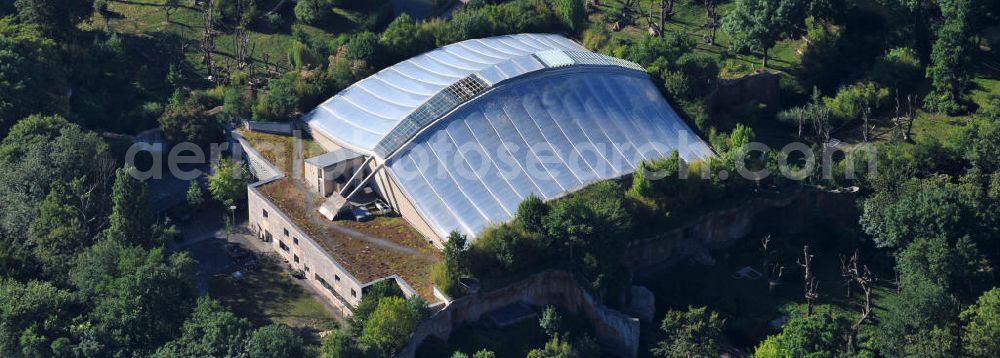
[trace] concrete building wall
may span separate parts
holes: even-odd
[[[335,142],[323,135],[322,135],[320,131],[312,130],[311,126],[305,126],[309,131],[310,136],[325,150],[331,152],[342,148],[341,146],[336,144]]]
[[[445,238],[439,236],[419,213],[407,197],[392,178],[387,169],[384,168],[378,172],[373,180],[380,195],[396,212],[422,235],[439,248],[443,248],[443,242]]]
[[[270,247],[289,263],[292,267],[305,271],[306,281],[320,292],[344,314],[349,315],[353,307],[359,303],[362,296],[362,284],[333,259],[320,245],[315,242],[293,223],[288,217],[251,185],[248,189],[249,226],[260,238],[271,237]],[[329,287],[324,286],[324,280]]]
[[[351,185],[336,182],[340,177],[343,182],[352,177],[356,169],[363,165],[365,157],[358,157],[323,168],[321,168],[308,162],[304,162],[304,176],[303,180],[311,190],[325,197],[338,193],[346,186],[353,189]],[[360,183],[372,170],[367,170],[356,178],[353,182]]]

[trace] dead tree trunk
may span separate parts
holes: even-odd
[[[201,47],[203,54],[202,63],[206,66],[209,77],[214,79],[214,64],[212,55],[215,49],[215,35],[213,22],[213,0],[208,0],[206,4],[203,8],[203,37]]]
[[[865,265],[860,265],[858,251],[855,251],[851,258],[845,262],[842,257],[842,275],[858,286],[864,296],[860,311],[861,315],[859,319],[852,327],[855,332],[859,329],[861,325],[873,318],[874,306],[872,298],[872,292],[877,279],[873,272]]]
[[[770,263],[770,255],[769,246],[771,239],[771,235],[766,235],[761,242],[763,251],[762,266],[762,270],[763,270],[767,281],[769,294],[773,294],[780,282],[784,267],[776,263]]]
[[[818,298],[818,294],[816,290],[818,286],[816,279],[813,275],[812,270],[812,260],[813,256],[809,252],[808,245],[804,245],[803,250],[804,255],[802,260],[797,263],[803,268],[804,286],[804,297],[807,302],[807,306],[806,317],[809,317],[813,313],[815,300]]]

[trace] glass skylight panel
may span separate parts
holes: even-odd
[[[533,55],[536,57],[543,63],[548,67],[554,68],[559,67],[569,66],[575,64],[574,60],[561,50],[550,50],[536,53]]]

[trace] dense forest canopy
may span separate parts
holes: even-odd
[[[416,324],[428,314],[425,301],[404,298],[394,287],[372,287],[346,326],[313,345],[286,325],[252,323],[196,289],[192,275],[196,262],[187,254],[164,247],[180,235],[170,219],[151,208],[148,184],[129,175],[132,164],[123,162],[127,136],[158,128],[169,143],[191,142],[203,147],[224,140],[224,127],[242,120],[290,122],[354,82],[388,66],[434,48],[466,39],[525,32],[554,32],[575,38],[589,49],[640,63],[676,110],[720,155],[707,162],[687,163],[674,156],[644,163],[634,176],[596,184],[576,194],[547,203],[531,196],[520,206],[515,220],[491,227],[473,243],[454,233],[433,278],[446,293],[461,295],[458,279],[470,275],[487,282],[545,267],[547,262],[577,273],[585,287],[607,305],[620,305],[630,282],[624,249],[630,238],[649,237],[710,206],[737,203],[762,193],[858,186],[860,219],[840,252],[866,251],[843,269],[849,285],[876,298],[848,297],[845,304],[810,291],[809,274],[802,278],[805,287],[783,328],[742,343],[732,338],[739,314],[715,312],[711,302],[674,307],[657,318],[659,331],[643,335],[651,355],[673,357],[739,352],[756,356],[1000,356],[1000,159],[1000,1],[982,0],[509,0],[476,0],[451,13],[452,1],[432,1],[445,16],[425,19],[395,13],[389,0],[9,0],[0,2],[0,266],[0,357],[251,356],[391,356],[404,346]],[[879,165],[874,172],[848,175],[863,158],[848,151],[832,168],[808,170],[794,180],[780,176],[749,180],[722,176],[744,166],[777,170],[789,157],[778,151],[746,152],[745,145],[758,140],[776,147],[799,140],[820,156],[834,139],[853,148],[875,148]],[[548,343],[530,352],[533,357],[588,356],[597,345],[586,333],[559,325],[555,311],[545,311],[542,321]],[[765,74],[777,75],[777,102],[753,97],[735,104],[711,105],[706,101],[723,81]],[[209,179],[210,201],[196,184],[187,191],[188,204],[227,206],[242,200],[244,182],[218,174]],[[240,166],[226,160],[214,165],[217,173],[234,173]],[[679,172],[710,173],[693,179],[679,179]],[[663,180],[645,176],[649,172],[669,173]],[[474,357],[492,357],[492,352],[476,349]],[[795,168],[808,167],[792,157]]]

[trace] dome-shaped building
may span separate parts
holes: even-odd
[[[487,225],[511,220],[520,201],[532,194],[546,200],[566,195],[596,181],[618,177],[632,172],[641,160],[667,157],[675,150],[687,161],[713,156],[711,149],[682,121],[658,91],[643,68],[634,63],[588,51],[570,39],[550,34],[520,34],[459,42],[423,54],[380,71],[340,92],[303,117],[313,136],[335,160],[314,160],[313,170],[306,168],[306,182],[329,198],[322,208],[329,217],[369,186],[422,234],[440,243],[453,230],[475,237]],[[325,171],[346,159],[351,161],[340,174]]]

